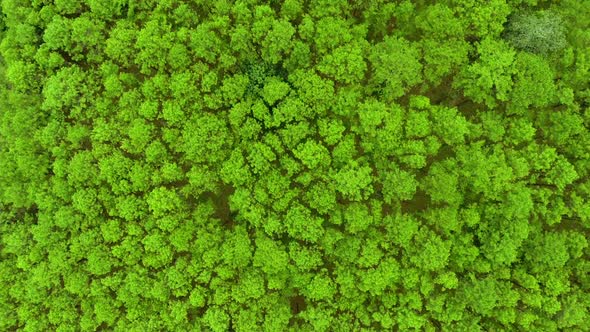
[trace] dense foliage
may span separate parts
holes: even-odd
[[[495,0],[389,1],[301,0],[2,0],[0,95],[0,330],[34,331],[377,331],[381,330],[458,331],[589,331],[590,322],[590,0]]]

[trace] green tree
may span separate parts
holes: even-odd
[[[103,330],[128,331],[371,331],[375,330],[476,331],[590,331],[590,270],[588,238],[590,223],[590,115],[589,111],[590,5],[589,1],[485,0],[414,1],[274,0],[264,4],[253,1],[3,0],[0,10],[0,286],[0,330],[47,331]]]
[[[372,170],[367,166],[361,166],[357,161],[351,161],[348,165],[334,173],[332,177],[336,183],[336,190],[342,194],[342,196],[348,199],[357,201],[365,199],[371,194],[373,193],[372,178]]]
[[[373,79],[376,84],[382,87],[384,96],[390,99],[395,99],[401,96],[409,89],[422,81],[421,73],[422,69],[422,65],[419,60],[421,56],[419,48],[405,39],[388,36],[382,41],[371,48],[369,58],[373,68]]]
[[[498,101],[504,102],[508,100],[513,85],[512,76],[515,73],[514,64],[516,52],[511,49],[507,43],[489,38],[486,38],[477,44],[478,61],[463,68],[461,73],[453,84],[457,87],[461,87],[464,91],[465,96],[472,98],[475,102],[484,103],[487,107],[492,108],[496,107]]]

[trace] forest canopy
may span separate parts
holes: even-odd
[[[441,1],[245,0],[1,0],[0,40],[0,331],[55,331],[590,331],[590,0],[445,0]]]

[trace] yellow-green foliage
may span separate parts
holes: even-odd
[[[489,0],[403,1],[286,0],[282,1],[232,0],[1,0],[0,31],[0,331],[10,331],[444,331],[590,331],[590,11],[590,1]]]

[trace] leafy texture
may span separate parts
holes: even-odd
[[[413,1],[273,0],[157,0],[149,1],[99,0],[1,0],[0,29],[0,331],[534,331],[590,331],[590,324],[590,1],[484,0]]]

